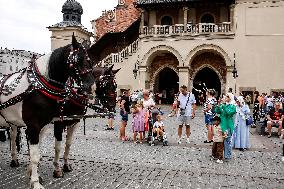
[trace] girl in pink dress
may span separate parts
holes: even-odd
[[[133,118],[132,127],[133,133],[134,143],[137,143],[136,139],[138,132],[140,135],[140,143],[142,143],[144,129],[145,127],[145,113],[143,109],[143,105],[139,104],[136,104],[132,110],[133,114]]]

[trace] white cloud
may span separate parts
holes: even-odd
[[[1,28],[0,37],[0,46],[9,48],[10,49],[22,49],[42,53],[46,53],[50,51],[50,38],[51,34],[46,27],[47,27],[62,21],[63,19],[61,11],[63,3],[67,0],[7,0],[0,0],[0,24]],[[117,4],[117,0],[77,0],[82,5],[84,12],[82,16],[82,23],[88,30],[93,32],[90,21],[99,17],[103,10],[113,9]]]

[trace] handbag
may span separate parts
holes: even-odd
[[[253,120],[252,116],[248,116],[246,119],[246,125],[249,126],[253,124],[254,123]]]

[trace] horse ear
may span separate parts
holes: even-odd
[[[121,70],[121,68],[120,68],[116,70],[113,70],[112,73],[114,74],[119,73],[117,72]]]
[[[113,65],[115,64],[112,64],[109,69],[110,72],[113,68],[115,66]]]
[[[85,39],[82,43],[82,45],[86,48],[84,49],[89,49],[90,47],[90,43],[91,45],[90,41],[86,40]]]
[[[106,73],[110,74],[114,66],[115,65],[111,65],[108,69],[107,67],[105,72]]]
[[[76,38],[73,32],[72,39],[72,47],[75,49],[79,48],[79,43],[78,43]]]

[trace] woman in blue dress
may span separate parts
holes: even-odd
[[[245,102],[242,96],[237,97],[236,106],[235,124],[235,128],[233,136],[233,147],[239,149],[240,151],[244,151],[244,150],[249,148],[250,147],[249,134],[249,126],[246,125],[246,117],[249,115],[250,111],[249,107],[248,106]]]

